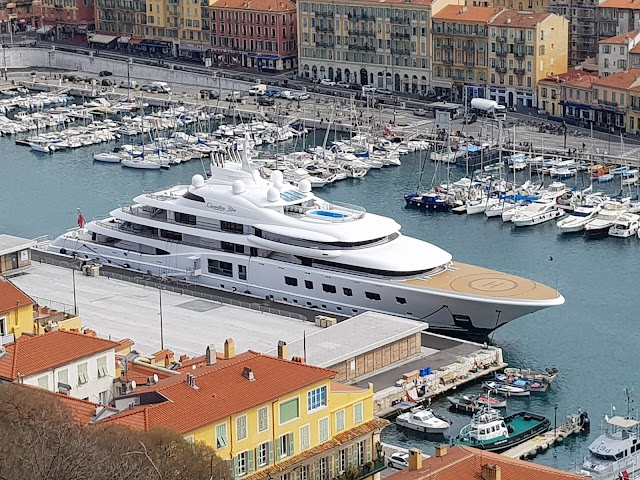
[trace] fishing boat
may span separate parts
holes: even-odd
[[[395,423],[399,426],[423,433],[432,434],[442,434],[450,427],[450,423],[438,417],[429,409],[425,409],[422,407],[416,407],[410,411],[399,415],[396,418]]]
[[[536,380],[517,377],[503,373],[497,373],[494,377],[496,382],[500,383],[502,385],[511,386],[528,389],[532,393],[543,393],[547,391],[549,384],[548,380],[544,379]]]
[[[540,415],[526,412],[519,412],[504,418],[497,410],[486,407],[474,414],[471,423],[462,428],[459,434],[454,441],[454,445],[463,445],[499,453],[507,450],[549,430],[551,421]]]
[[[498,398],[492,397],[486,394],[481,395],[459,395],[446,397],[454,410],[469,413],[474,413],[479,410],[484,406],[488,406],[492,408],[507,408],[507,398]]]
[[[609,236],[624,238],[628,238],[637,234],[640,227],[640,216],[636,214],[626,212],[619,216],[613,223],[608,231]]]
[[[505,384],[495,381],[488,381],[483,383],[482,387],[486,390],[492,391],[501,395],[509,397],[510,396],[530,396],[531,392],[526,382],[527,381],[517,381],[512,384]],[[520,382],[522,383],[515,383]]]
[[[558,373],[558,369],[554,367],[548,368],[544,371],[538,371],[529,369],[515,368],[508,367],[504,369],[504,373],[516,377],[532,380],[546,380],[550,383],[555,379]]]

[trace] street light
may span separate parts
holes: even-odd
[[[554,405],[554,437],[556,436],[557,432],[557,413],[558,405],[556,402]]]
[[[74,251],[72,255],[73,256],[72,265],[72,275],[73,291],[74,313],[76,316],[78,315],[77,302],[76,288],[75,275],[76,264],[77,252]]]
[[[128,58],[127,61],[127,100],[129,103],[130,99],[130,92],[131,88],[130,75],[130,69],[132,61],[132,58]]]

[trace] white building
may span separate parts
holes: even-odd
[[[13,343],[5,345],[3,350],[0,350],[0,381],[20,383],[37,387],[50,391],[64,393],[73,397],[105,405],[112,399],[112,391],[115,374],[115,349],[119,345],[115,342],[80,333],[64,331],[56,331],[37,336],[23,334]]]
[[[640,43],[640,28],[620,35],[599,41],[598,68],[599,77],[606,77],[629,69],[631,64],[629,56],[632,49]]]

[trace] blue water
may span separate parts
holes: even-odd
[[[402,225],[404,233],[427,240],[448,250],[458,260],[532,278],[559,289],[566,298],[565,305],[537,313],[510,323],[496,332],[492,342],[504,348],[506,360],[514,366],[538,368],[556,365],[561,372],[547,393],[524,399],[510,399],[510,411],[526,409],[546,415],[553,422],[555,403],[559,424],[567,411],[581,407],[589,412],[593,426],[591,435],[567,440],[563,445],[537,457],[534,461],[568,470],[579,462],[588,444],[599,432],[600,420],[614,402],[622,412],[623,388],[640,385],[640,375],[635,358],[635,348],[640,345],[637,275],[640,264],[640,244],[636,238],[587,240],[581,236],[558,236],[553,222],[521,230],[480,215],[429,214],[404,208],[403,194],[415,191],[419,166],[417,156],[403,156],[403,166],[370,171],[366,178],[346,180],[316,192],[327,199],[359,204],[373,212],[393,217]],[[168,170],[130,170],[115,164],[93,163],[91,153],[112,147],[103,145],[47,155],[34,153],[25,147],[16,146],[10,138],[1,138],[0,146],[0,232],[32,237],[47,234],[52,236],[76,225],[76,208],[81,208],[85,217],[101,216],[144,191],[189,182],[192,175],[203,172],[198,161],[172,167]],[[422,447],[428,453],[432,453],[435,442],[391,428],[382,433],[384,440]],[[434,402],[435,410],[455,420],[450,432],[455,434],[470,418],[447,412],[446,398]],[[477,391],[476,386],[465,391]]]

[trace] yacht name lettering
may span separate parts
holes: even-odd
[[[209,208],[219,211],[236,212],[236,208],[232,206],[215,205],[209,202],[205,205]]]

